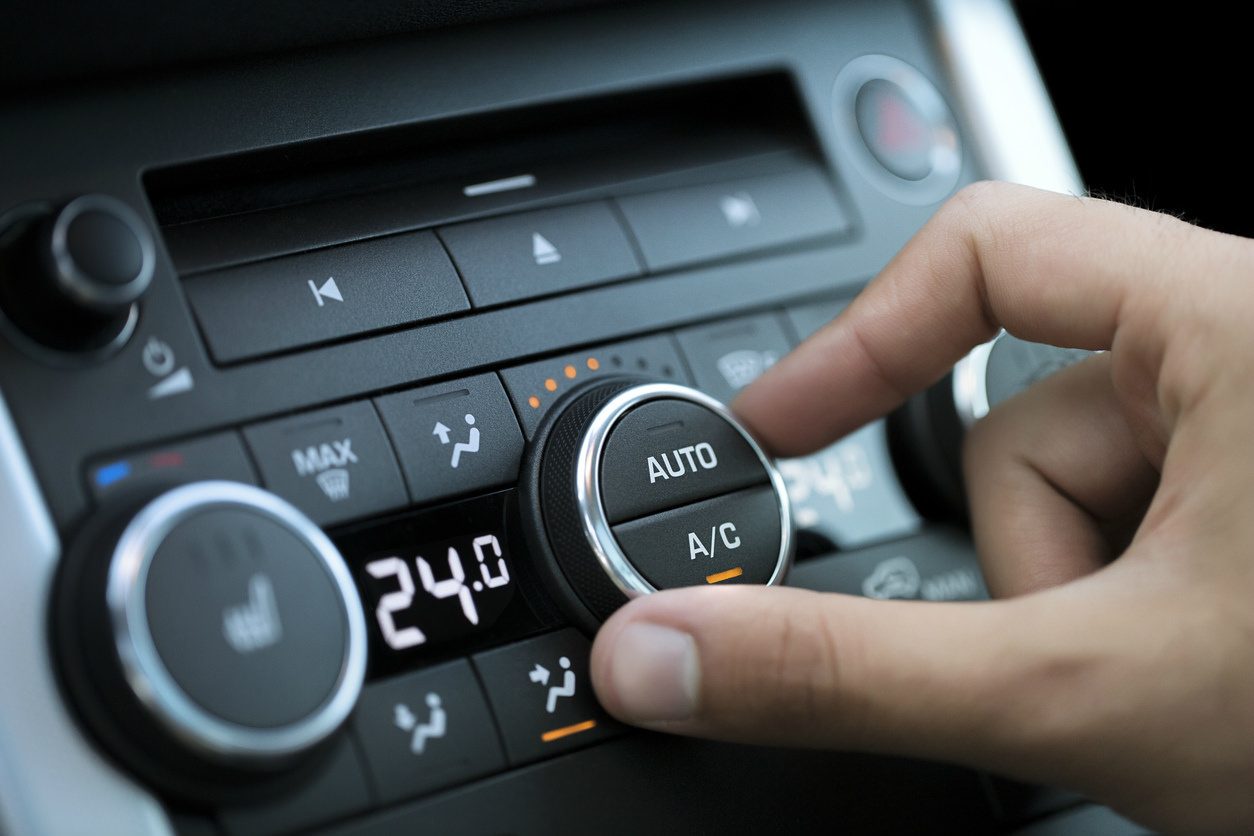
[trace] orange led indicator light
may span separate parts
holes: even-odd
[[[545,732],[541,736],[542,742],[550,742],[592,729],[597,725],[595,719],[586,721]]]
[[[563,374],[565,378],[573,380],[578,376],[578,368],[574,365],[566,365],[563,369]],[[553,392],[557,391],[559,384],[555,378],[547,378],[544,382],[544,388],[549,392]],[[589,357],[586,361],[587,368],[592,371],[597,371],[600,367],[599,361],[593,357]],[[541,402],[537,396],[530,396],[527,401],[531,408],[536,409],[540,408]]]
[[[743,575],[743,570],[740,566],[723,572],[708,575],[706,578],[707,583],[713,584]]]

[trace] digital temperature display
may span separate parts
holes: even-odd
[[[384,642],[392,650],[401,651],[472,634],[489,628],[502,613],[512,597],[514,586],[510,563],[500,536],[493,532],[472,533],[412,549],[374,557],[364,563],[364,606],[371,611]]]

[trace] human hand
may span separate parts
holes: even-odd
[[[593,648],[592,679],[605,708],[625,721],[678,733],[744,741],[890,753],[952,761],[1030,781],[1070,787],[1166,833],[1254,833],[1254,515],[1246,507],[1254,490],[1254,243],[1118,204],[984,182],[967,188],[943,207],[844,313],[744,391],[732,407],[777,455],[796,455],[819,447],[879,416],[944,375],[969,349],[1004,329],[1024,339],[1105,352],[1064,370],[997,407],[969,433],[965,457],[973,530],[989,587],[998,601],[977,603],[881,601],[784,588],[718,587],[669,590],[632,601],[605,623]]]

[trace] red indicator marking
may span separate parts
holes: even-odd
[[[916,112],[898,96],[883,95],[879,99],[879,118],[877,128],[878,141],[882,148],[895,152],[920,149],[926,146],[927,138],[926,126],[922,124]]]
[[[149,468],[154,469],[181,467],[185,466],[186,462],[183,454],[176,452],[164,452],[150,455],[148,458],[148,464]]]

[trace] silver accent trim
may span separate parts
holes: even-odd
[[[992,178],[1070,194],[1084,194],[1084,187],[1025,37],[1009,0],[928,0],[935,24],[939,51],[987,175]]]
[[[0,560],[5,578],[0,587],[0,656],[4,661],[4,674],[0,679],[0,832],[38,836],[72,833],[124,833],[139,836],[172,836],[173,831],[159,802],[105,760],[85,738],[69,714],[54,679],[47,642],[47,603],[60,549],[59,540],[3,397],[0,393]]]
[[[305,750],[327,738],[347,719],[361,691],[366,667],[366,624],[360,600],[349,571],[338,551],[317,525],[289,503],[264,490],[235,482],[205,481],[172,489],[144,507],[124,530],[113,553],[107,581],[106,601],[124,674],[133,692],[165,727],[196,752],[221,760],[278,758]],[[230,505],[264,513],[313,547],[342,597],[348,630],[347,647],[339,677],[328,699],[312,713],[296,722],[275,728],[253,728],[226,721],[203,708],[180,687],[160,658],[149,626],[146,609],[146,580],[153,559],[164,538],[181,522],[204,510]]]
[[[1028,44],[1009,0],[928,0],[936,28],[939,51],[986,173],[991,178],[1079,196],[1086,191]],[[953,372],[954,404],[966,429],[989,411],[986,385],[987,365],[992,346],[1000,336],[978,347],[956,365]]]
[[[964,429],[970,429],[976,421],[986,416],[990,409],[987,386],[988,363],[994,345],[1006,332],[1002,331],[997,337],[975,348],[954,366],[952,374],[952,393],[955,410]]]
[[[84,307],[107,314],[120,307],[127,306],[139,298],[147,288],[154,276],[156,255],[155,244],[146,224],[134,209],[118,199],[103,194],[88,194],[73,199],[57,212],[51,229],[48,254],[53,272],[53,277],[64,292]],[[112,215],[129,227],[135,236],[141,252],[141,262],[138,275],[122,284],[108,287],[84,272],[69,251],[67,239],[69,226],[81,215],[92,210]]]
[[[529,188],[535,186],[537,182],[536,177],[530,173],[516,176],[469,185],[463,188],[463,194],[467,197],[475,197]]]
[[[783,582],[791,560],[793,526],[790,503],[785,483],[777,468],[751,435],[721,402],[703,393],[685,386],[665,383],[650,383],[633,386],[618,393],[599,408],[584,435],[576,455],[575,472],[577,502],[586,539],[600,565],[617,588],[630,598],[659,591],[638,570],[622,550],[613,534],[605,510],[602,496],[600,470],[606,443],[617,422],[630,410],[646,402],[660,399],[683,400],[702,406],[719,415],[743,437],[763,465],[775,492],[781,525],[781,543],[774,570],[766,585],[777,585]]]
[[[122,348],[129,340],[136,329],[139,317],[138,303],[133,303],[128,308],[125,321],[114,335],[101,345],[80,351],[68,351],[45,346],[26,334],[17,323],[12,321],[4,310],[0,308],[0,334],[6,336],[21,350],[36,360],[61,368],[79,368],[107,358]],[[54,212],[53,206],[45,201],[24,204],[0,214],[0,244],[4,244],[4,238],[21,230],[24,224],[35,223]]]

